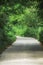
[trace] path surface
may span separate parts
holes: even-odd
[[[24,37],[26,38],[22,37],[18,37],[17,35],[17,40],[9,47],[7,47],[9,48],[5,50],[2,54],[0,58],[0,65],[43,65],[43,48],[40,44],[40,42],[35,39],[31,38]]]

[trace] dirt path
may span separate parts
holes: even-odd
[[[0,65],[43,65],[43,47],[40,46],[40,42],[33,38],[29,38],[25,37],[26,38],[22,37],[18,37],[17,35],[17,40],[7,49],[2,53],[0,60]]]

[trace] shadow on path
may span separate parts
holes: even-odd
[[[30,44],[26,45],[13,45],[6,50],[6,52],[17,52],[28,51],[43,51],[43,47],[39,45],[33,45]]]

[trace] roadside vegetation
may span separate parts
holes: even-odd
[[[0,53],[6,48],[10,45],[16,40],[16,36],[19,35],[20,36],[33,37],[37,39],[41,42],[43,43],[43,1],[39,0],[38,1],[36,0],[11,0],[13,1],[9,0],[0,0]]]

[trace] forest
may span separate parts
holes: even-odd
[[[32,37],[38,39],[43,45],[43,0],[0,0],[0,53],[10,45],[16,40],[16,36],[30,37]]]

